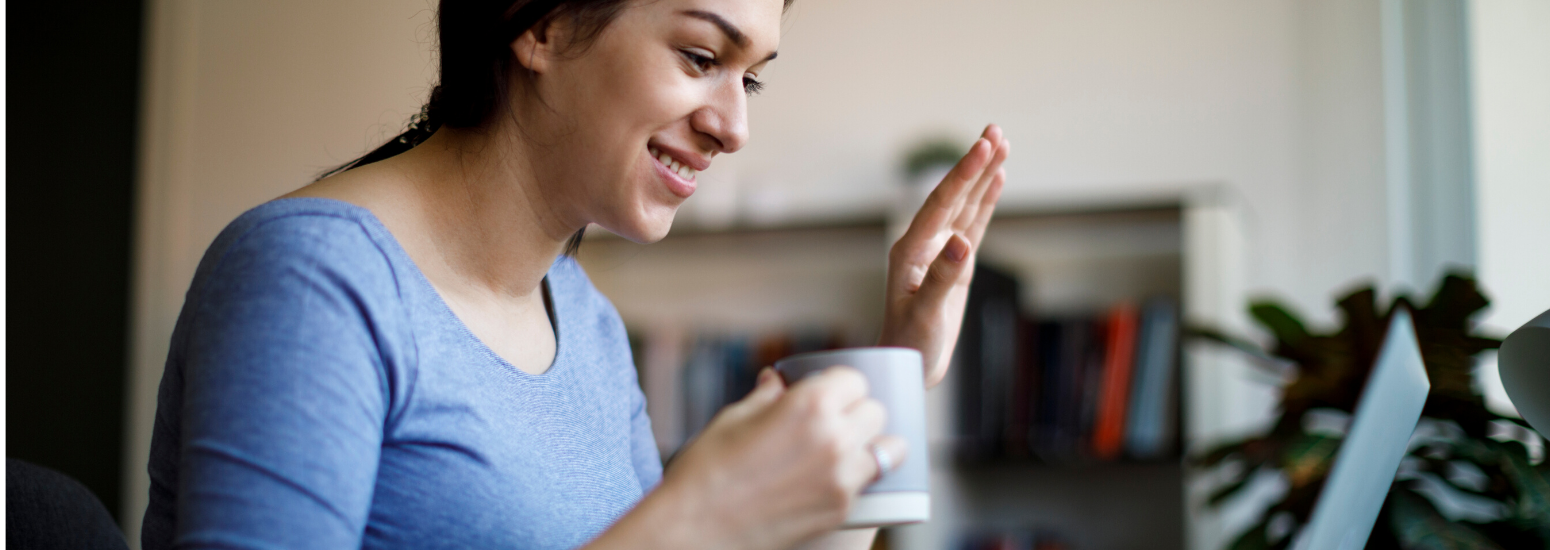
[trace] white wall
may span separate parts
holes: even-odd
[[[894,183],[900,151],[919,137],[946,131],[967,140],[986,122],[1002,123],[1015,146],[1005,204],[1014,207],[1058,196],[1167,190],[1197,182],[1225,182],[1241,200],[1252,236],[1248,286],[1288,298],[1315,319],[1332,320],[1331,297],[1359,277],[1387,280],[1381,64],[1377,2],[1182,0],[908,2],[853,0],[842,2],[797,2],[787,19],[781,59],[767,72],[769,91],[749,103],[754,136],[749,148],[710,170],[701,201],[686,207],[686,221],[726,219],[721,210],[774,201],[794,215],[878,208]]]
[[[1223,184],[1242,216],[1247,252],[1243,286],[1284,296],[1315,320],[1332,320],[1331,296],[1356,277],[1387,277],[1381,66],[1377,0],[1172,0],[890,0],[798,0],[787,17],[780,58],[764,75],[770,88],[749,103],[753,138],[745,152],[719,160],[683,213],[685,223],[724,221],[758,204],[765,220],[885,210],[901,150],[922,136],[944,131],[967,140],[986,122],[1000,122],[1015,145],[1005,202],[1013,208],[1059,197],[1170,192],[1201,183]],[[200,253],[224,224],[246,209],[306,183],[316,172],[351,158],[395,131],[418,106],[433,75],[429,0],[238,1],[160,0],[151,3],[132,366],[125,517],[135,540],[146,488],[144,469],[155,393],[170,331]]]
[[[1479,276],[1493,303],[1485,321],[1486,328],[1502,336],[1550,307],[1550,209],[1550,3],[1542,0],[1472,0],[1469,5],[1473,106]],[[1493,363],[1484,367],[1488,399],[1499,407],[1510,410]]]
[[[1297,3],[1297,131],[1295,176],[1282,189],[1288,203],[1260,202],[1257,208],[1275,213],[1252,246],[1260,253],[1259,270],[1251,274],[1251,287],[1272,289],[1286,297],[1309,318],[1334,322],[1333,299],[1355,284],[1366,282],[1386,283],[1389,278],[1387,215],[1385,190],[1383,72],[1379,1],[1314,0]]]

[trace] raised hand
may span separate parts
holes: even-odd
[[[1005,174],[1001,167],[1011,148],[998,126],[992,124],[929,196],[912,221],[907,231],[890,249],[884,323],[880,345],[915,348],[923,353],[926,387],[936,386],[946,374],[962,321],[976,253],[1004,184]]]

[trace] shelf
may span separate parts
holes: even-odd
[[[1160,199],[1155,201],[1098,203],[1085,203],[1071,208],[1043,205],[1029,205],[1018,207],[1002,206],[998,208],[992,223],[997,225],[1014,222],[1044,221],[1058,223],[1063,221],[1113,223],[1125,220],[1164,219],[1176,219],[1182,207],[1176,199]],[[722,226],[710,226],[676,223],[668,236],[664,240],[710,236],[735,236],[807,232],[825,232],[835,230],[881,228],[888,223],[887,217],[881,212],[851,216],[799,219],[776,224],[756,224],[738,223]],[[587,242],[598,241],[625,240],[597,226],[589,226],[586,235]]]
[[[1067,460],[1047,460],[1033,456],[1009,457],[968,458],[963,456],[949,444],[931,444],[931,463],[933,468],[954,471],[971,471],[1013,469],[1050,469],[1097,470],[1162,466],[1181,467],[1183,456],[1171,456],[1155,459],[1135,459],[1127,457],[1113,460],[1102,460],[1083,458]]]
[[[1155,464],[1096,464],[1079,467],[1047,468],[1009,467],[959,469],[933,477],[933,522],[893,529],[889,536],[894,548],[913,547],[949,548],[955,534],[991,531],[1018,531],[1039,530],[1059,533],[1072,547],[1087,550],[1130,549],[1168,550],[1183,548],[1183,469],[1178,463]],[[953,533],[945,536],[935,524],[946,519],[953,523]]]

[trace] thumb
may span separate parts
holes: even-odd
[[[719,412],[713,422],[739,422],[756,415],[779,399],[785,392],[785,386],[779,374],[769,367],[765,367],[759,372],[755,388],[741,400],[728,405]]]
[[[774,402],[785,392],[785,385],[780,375],[772,367],[764,367],[758,374],[755,388],[742,401],[758,406]]]
[[[930,266],[917,293],[918,298],[924,300],[926,304],[937,304],[944,301],[948,293],[972,264],[969,260],[972,250],[968,241],[961,235],[953,234],[944,245],[942,251]]]

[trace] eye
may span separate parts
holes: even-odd
[[[750,95],[755,95],[761,92],[765,86],[765,84],[750,76],[745,75],[743,79],[743,84],[746,94]]]
[[[708,72],[720,63],[710,55],[694,50],[680,50],[681,54],[701,73]]]

